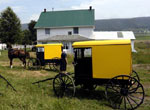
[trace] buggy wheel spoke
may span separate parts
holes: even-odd
[[[133,107],[128,97],[126,97],[126,98],[129,103],[129,104],[133,110]]]
[[[67,96],[74,96],[75,90],[75,86],[73,81],[71,77],[70,77],[66,74],[59,74],[54,78],[53,83],[53,89],[56,95],[56,96],[60,97]],[[57,83],[55,82],[59,81],[59,86],[57,86]]]
[[[124,101],[124,106],[125,110],[126,110],[126,101],[125,97],[123,97]]]
[[[141,98],[134,96],[130,94],[128,95],[130,96],[137,99],[142,100]]]
[[[119,109],[122,102],[123,98],[122,96],[118,107]]]
[[[120,75],[118,76],[117,76],[111,79],[106,86],[106,96],[109,102],[114,100],[116,102],[115,100],[119,100],[117,96],[116,97],[112,97],[112,92],[113,94],[117,93],[115,94],[120,94],[120,95],[122,98],[120,100],[119,106],[116,106],[123,109],[134,109],[141,105],[143,103],[144,97],[144,91],[143,87],[140,83],[139,81],[132,77],[125,75]]]
[[[120,98],[123,98],[119,95],[117,95],[115,100],[114,101],[115,104]]]
[[[138,105],[138,104],[135,100],[128,96],[134,103]]]
[[[114,91],[114,92],[118,92],[118,93],[120,92],[112,87],[107,87],[110,89]]]

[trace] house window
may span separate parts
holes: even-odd
[[[123,36],[122,32],[117,32],[118,38],[123,38]]]
[[[45,34],[50,34],[50,29],[48,28],[45,29]]]
[[[78,27],[74,27],[73,30],[74,34],[78,34],[79,32],[79,28]]]
[[[72,32],[70,31],[69,30],[68,35],[72,35]]]

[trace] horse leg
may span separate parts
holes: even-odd
[[[25,58],[19,58],[22,62],[22,66],[26,67],[24,66],[26,66],[26,62]]]
[[[24,59],[20,58],[19,58],[21,62],[22,60],[22,66],[25,66],[23,64],[23,60]]]
[[[25,69],[26,67],[26,58],[23,58],[23,63]]]
[[[12,70],[13,66],[12,63],[13,59],[11,57],[10,62],[10,67]]]

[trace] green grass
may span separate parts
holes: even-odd
[[[43,70],[33,71],[25,69],[19,65],[21,65],[21,62],[17,59],[14,60],[14,68],[12,69],[9,68],[9,61],[7,55],[7,51],[3,51],[1,56],[0,57],[0,74],[7,78],[15,88],[18,92],[14,92],[10,87],[7,88],[5,83],[4,81],[0,79],[0,110],[113,110],[109,105],[105,97],[105,87],[101,86],[96,89],[96,91],[91,92],[84,90],[78,88],[76,92],[76,96],[72,98],[67,97],[61,98],[57,98],[53,92],[52,81],[47,81],[49,82],[42,83],[38,86],[39,85],[33,85],[32,83],[39,80],[51,77],[53,77],[58,73],[56,72],[47,70]],[[144,103],[136,110],[149,110],[150,108],[150,104],[149,106],[150,100],[150,50],[149,43],[150,41],[136,41],[135,46],[137,51],[138,52],[133,54],[133,68],[138,72],[141,79],[141,83],[142,83],[145,89],[145,95],[146,97]],[[74,70],[72,65],[73,57],[72,55],[68,55],[68,70],[69,72],[73,72]]]
[[[150,40],[150,36],[136,36],[136,40]]]
[[[96,92],[97,93],[90,93],[87,91],[79,91],[74,98],[66,98],[68,97],[61,98],[57,98],[53,92],[52,81],[50,81],[40,84],[40,86],[36,85],[33,85],[32,83],[39,80],[51,77],[53,77],[58,73],[51,71],[45,70],[33,71],[27,70],[20,66],[21,62],[17,59],[14,60],[14,68],[12,69],[9,68],[9,61],[7,57],[7,51],[3,51],[2,56],[0,56],[0,74],[4,76],[9,81],[10,81],[17,91],[18,92],[14,92],[9,86],[7,89],[5,82],[1,80],[0,91],[0,110],[95,110],[100,109],[107,110],[111,110],[112,109],[108,106],[108,102],[105,100],[104,95],[104,90],[102,96]],[[73,56],[69,55],[68,56],[68,61],[69,65],[68,66],[68,70],[69,72],[73,72],[73,68],[72,64]],[[103,99],[102,100],[99,98],[103,97]]]
[[[150,64],[150,41],[148,40],[146,41],[136,41],[135,44],[135,49],[137,52],[138,53],[133,53],[133,64]]]
[[[150,40],[150,34],[141,35],[139,34],[140,35],[135,35],[137,41],[138,40]]]

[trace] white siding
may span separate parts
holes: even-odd
[[[70,27],[68,28],[51,28],[50,30],[50,34],[48,35],[45,34],[45,29],[37,29],[37,40],[45,39],[53,36],[60,35],[68,35],[68,31],[69,33],[71,31],[73,35],[73,26],[72,28]],[[80,35],[84,37],[91,38],[93,33],[93,27],[79,27],[79,35]]]
[[[79,28],[79,35],[84,36],[82,37],[92,38],[94,28],[92,26],[91,28],[87,27],[88,28],[84,27],[80,27],[82,28]]]
[[[118,39],[135,39],[134,33],[131,31],[120,31],[118,32],[121,32],[123,35],[123,37],[121,38],[118,37],[117,33],[118,31],[96,31],[98,32],[94,32],[93,34],[93,38],[99,40],[107,40]]]

